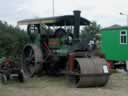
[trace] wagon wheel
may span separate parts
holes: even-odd
[[[34,76],[35,74],[39,74],[38,73],[42,68],[43,67],[42,64],[42,60],[43,58],[42,53],[40,49],[40,48],[35,45],[31,45],[33,44],[29,45],[28,45],[24,48],[23,53],[23,67],[22,65],[24,72],[25,76],[30,77]]]
[[[125,61],[124,64],[125,64],[124,69],[125,72],[128,72],[128,61]]]

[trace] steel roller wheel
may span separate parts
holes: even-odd
[[[109,79],[109,70],[108,68],[108,72],[105,73],[103,69],[103,66],[106,66],[107,69],[108,67],[105,61],[105,60],[98,58],[91,58],[93,59],[87,58],[77,58],[75,62],[75,66],[74,71],[73,73],[69,73],[69,75],[68,76],[71,83],[73,85],[78,88],[91,87],[95,87],[102,86],[106,85]]]
[[[28,77],[31,77],[35,75],[35,74],[39,74],[38,73],[42,68],[43,67],[42,60],[43,59],[42,52],[38,46],[31,44],[27,45],[26,45],[23,51],[23,64],[22,68],[23,66],[24,75]]]

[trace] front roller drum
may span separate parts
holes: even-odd
[[[74,66],[74,71],[70,73],[69,71],[69,77],[71,82],[78,88],[91,87],[95,87],[102,86],[106,85],[109,79],[109,71],[107,63],[104,59],[98,58],[77,58],[74,63],[75,63]]]

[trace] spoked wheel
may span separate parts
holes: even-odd
[[[1,77],[1,81],[3,84],[7,84],[7,75],[6,74],[2,74]]]
[[[28,45],[24,48],[23,53],[23,69],[24,73],[27,77],[31,77],[35,75],[35,74],[39,74],[37,73],[42,69],[43,65],[42,63],[43,59],[42,53],[40,49],[41,48],[39,48],[35,45]]]

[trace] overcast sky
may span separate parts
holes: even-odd
[[[126,25],[126,16],[120,15],[120,12],[125,12],[123,13],[128,14],[128,0],[55,0],[55,15],[58,16],[58,15],[71,14],[73,10],[81,10],[82,12],[82,16],[92,21],[94,21],[94,20],[103,27],[109,26],[115,24]],[[6,21],[10,24],[16,25],[16,22],[19,20],[29,18],[48,17],[52,16],[52,0],[0,0],[0,20]]]

